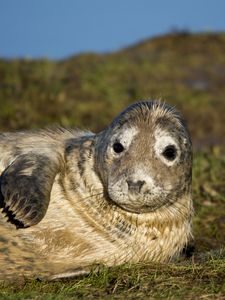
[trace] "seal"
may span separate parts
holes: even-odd
[[[168,261],[182,250],[191,236],[191,219],[193,213],[191,191],[192,149],[190,136],[182,116],[172,107],[158,101],[140,101],[128,107],[104,130],[97,134],[84,131],[59,128],[30,132],[4,133],[0,135],[0,160],[1,182],[0,205],[2,209],[0,216],[0,262],[1,276],[5,278],[15,276],[57,278],[72,276],[85,272],[94,264],[117,265],[127,262],[133,263],[146,261],[161,262]]]

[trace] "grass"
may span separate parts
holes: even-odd
[[[64,126],[77,126],[97,131],[106,126],[120,110],[130,103],[139,99],[160,97],[177,106],[185,115],[193,138],[195,151],[193,169],[193,195],[195,210],[193,225],[194,239],[183,256],[168,264],[147,264],[125,265],[108,269],[102,266],[98,271],[94,271],[88,276],[52,282],[28,281],[0,284],[0,299],[92,299],[96,298],[115,299],[225,299],[225,150],[225,128],[224,124],[225,106],[225,33],[192,35],[186,33],[165,36],[141,43],[130,48],[106,55],[90,54],[81,55],[57,62],[46,60],[35,61],[29,60],[15,60],[7,61],[0,58],[0,131],[39,127],[54,123],[58,123]]]
[[[149,264],[141,265],[116,267],[110,270],[102,269],[98,274],[92,273],[86,278],[80,278],[70,281],[63,281],[51,283],[28,282],[21,287],[9,287],[2,290],[1,299],[38,299],[76,299],[85,298],[92,299],[96,298],[117,299],[152,299],[163,299],[167,298],[174,299],[180,298],[191,299],[222,299],[225,295],[225,284],[224,275],[225,267],[223,262],[218,258],[211,258],[204,264],[191,263],[185,266],[175,265],[153,265]]]

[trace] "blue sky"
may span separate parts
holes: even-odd
[[[64,58],[82,52],[104,52],[113,51],[150,37],[166,33],[175,28],[180,30],[187,29],[193,32],[204,31],[225,31],[225,0],[157,0],[153,1],[149,0],[0,0],[0,57],[29,57],[33,58],[48,57],[52,59]]]

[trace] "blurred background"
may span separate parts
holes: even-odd
[[[77,126],[96,131],[101,130],[122,109],[132,102],[142,99],[153,99],[160,98],[175,106],[182,111],[186,118],[193,138],[195,149],[225,144],[225,16],[225,4],[224,0],[211,1],[207,0],[185,1],[116,0],[112,1],[98,0],[94,1],[82,0],[36,0],[0,0],[0,130],[13,130],[40,127],[55,123],[65,126]]]
[[[0,131],[4,131],[37,128],[54,124],[89,129],[93,131],[100,131],[123,109],[131,103],[143,99],[161,99],[177,107],[185,116],[192,136],[194,149],[193,180],[193,195],[196,213],[194,220],[194,233],[197,252],[224,249],[225,233],[225,77],[225,0],[191,0],[187,1],[115,0],[111,1],[101,0],[37,0],[0,0]]]

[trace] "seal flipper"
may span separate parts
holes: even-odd
[[[2,212],[8,217],[8,221],[15,225],[17,229],[32,226],[40,222],[45,215],[49,204],[51,191],[54,179],[58,171],[56,162],[47,156],[30,152],[19,156],[5,169],[0,178],[0,208],[3,208]]]

